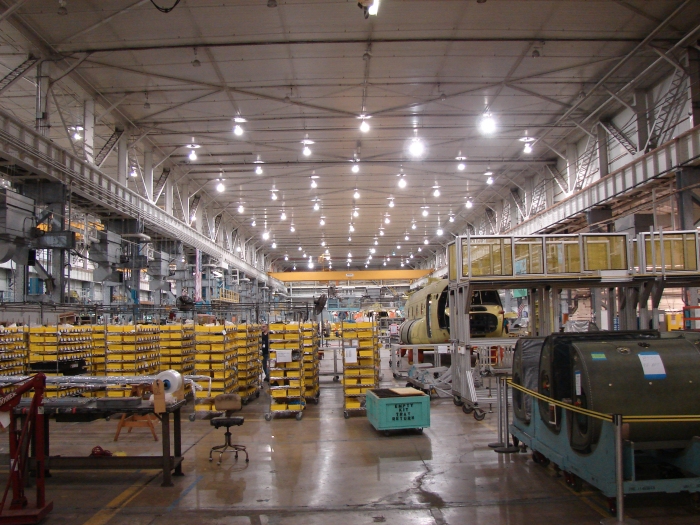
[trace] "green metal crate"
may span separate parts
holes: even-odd
[[[389,389],[377,389],[366,392],[366,412],[369,420],[376,430],[383,431],[401,429],[422,429],[430,426],[430,397],[422,392],[415,390],[415,395],[396,395]]]

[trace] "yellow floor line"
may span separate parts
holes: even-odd
[[[89,519],[82,525],[104,525],[107,523],[124,507],[144,490],[150,480],[148,480],[142,483],[135,483],[126,489],[120,494],[112,500],[102,509]]]
[[[577,492],[567,485],[563,480],[559,480],[559,483],[564,487],[572,494],[576,496],[588,506],[605,518],[612,516],[593,502],[589,500],[588,496],[594,494],[591,492]]]

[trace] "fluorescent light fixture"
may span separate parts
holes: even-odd
[[[488,185],[492,185],[494,181],[495,180],[491,177],[488,177],[487,181],[486,181]]]
[[[444,232],[442,228],[438,228],[436,233],[437,233],[438,236],[442,236]]]
[[[398,182],[398,186],[403,189],[404,188],[406,187],[407,183],[404,177],[401,177]]]
[[[374,0],[373,4],[368,8],[368,14],[372,16],[376,16],[378,13],[379,6],[380,2],[380,0]]]
[[[384,231],[382,230],[380,230],[379,233],[380,236],[384,236]]]
[[[217,192],[221,193],[221,192],[225,191],[225,187],[223,183],[224,182],[219,182],[216,187]]]
[[[320,207],[319,203],[317,202],[316,202],[313,207],[314,211],[319,211]]]
[[[261,175],[263,174],[263,170],[261,166],[257,166],[255,170],[255,172],[257,175]]]
[[[276,242],[273,241],[272,245],[271,246],[272,249],[276,249],[277,245],[276,246]]]
[[[359,164],[355,163],[354,163],[351,169],[353,173],[358,173],[360,168],[359,169]]]
[[[412,222],[411,229],[415,230],[416,228],[417,227],[415,221],[413,224]]]
[[[466,167],[464,163],[460,163],[457,165],[457,169],[460,171],[464,171],[465,167]]]
[[[523,151],[526,154],[531,154],[533,150],[532,145],[529,143],[525,143]]]
[[[482,134],[488,135],[493,134],[496,130],[496,122],[492,115],[488,112],[483,115],[479,124],[479,128]]]
[[[350,232],[354,232],[355,230],[354,226],[351,224],[350,223],[349,230]]]
[[[454,223],[455,221],[455,220],[454,216],[450,215],[452,216],[449,216],[449,222]]]
[[[423,242],[425,245],[429,244],[429,242],[427,238],[425,238]]]
[[[270,236],[270,235],[268,231],[264,231],[262,235],[263,240],[268,240]]]
[[[309,156],[311,155],[311,150],[308,146],[304,146],[303,151],[302,150],[303,155],[308,157]]]
[[[427,217],[429,213],[427,209],[424,208],[422,212],[422,216],[425,217]]]
[[[289,260],[288,255],[285,254],[284,259],[286,261],[288,261]]]
[[[391,208],[392,208],[396,205],[395,204],[393,199],[390,199],[388,206]]]
[[[359,211],[356,207],[356,209],[354,209],[353,213],[353,217],[355,217],[355,218],[359,217]]]
[[[438,188],[436,188],[433,193],[434,198],[435,197],[439,197],[440,196],[440,192]]]
[[[473,204],[471,200],[468,200],[465,205],[467,207],[465,208],[471,209],[473,206]]]
[[[234,122],[238,123],[240,123],[238,124],[247,122],[247,119],[244,118],[240,116],[236,116],[235,118],[234,116]]]
[[[138,175],[138,174],[135,168],[134,168],[130,171],[130,175],[132,178],[136,178]]]
[[[271,199],[275,201],[278,199],[276,192],[272,192]]]
[[[366,120],[362,120],[362,122],[359,129],[360,129],[361,132],[366,133],[370,131],[370,127]]]
[[[244,213],[244,207],[242,204],[238,206],[237,211],[240,213]]]
[[[407,235],[405,235],[404,240],[407,241],[409,240],[409,236]]]
[[[317,184],[315,180],[312,179],[311,182],[311,188],[317,188]]]
[[[293,232],[291,233],[295,232],[295,228],[294,224],[291,224],[290,227],[290,232]]]
[[[283,221],[287,219],[286,213],[284,211],[281,213],[280,220],[282,220]]]
[[[237,123],[234,127],[234,134],[237,136],[242,136],[244,132],[243,128],[238,124]]]
[[[191,161],[193,161],[197,160],[197,155],[193,148],[188,157]]]
[[[390,219],[389,217],[385,217],[384,222],[386,223],[384,224],[388,224],[390,223]]]
[[[360,198],[360,194],[358,190],[356,188],[353,195],[353,198],[357,200],[358,199]]]
[[[411,141],[409,148],[409,153],[414,157],[420,157],[424,154],[425,148],[423,143],[418,137],[414,137]]]
[[[320,225],[323,226],[325,225],[325,220],[326,219],[322,218],[320,220]]]

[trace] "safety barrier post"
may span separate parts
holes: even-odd
[[[503,409],[502,402],[502,391],[501,376],[499,376],[495,379],[497,379],[496,391],[497,395],[497,415],[498,419],[497,423],[498,441],[493,443],[489,443],[488,446],[495,449],[505,446],[506,444],[503,438],[503,426],[502,422],[503,420],[502,413]]]
[[[616,517],[605,518],[600,521],[601,525],[623,524],[630,525],[640,525],[637,520],[624,518],[624,475],[622,435],[623,417],[621,414],[614,414],[613,419],[615,446],[615,466],[616,488]]]
[[[501,396],[504,406],[504,410],[500,411],[503,415],[503,419],[502,428],[503,426],[502,446],[494,449],[498,453],[515,453],[520,451],[520,447],[510,444],[509,425],[508,392],[508,387],[507,376],[505,375],[499,377],[499,382],[502,381],[503,387]]]

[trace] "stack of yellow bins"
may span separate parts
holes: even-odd
[[[156,325],[108,325],[106,337],[106,373],[110,376],[127,376],[152,375],[160,372],[160,327]],[[112,397],[124,397],[130,395],[130,386],[107,386],[107,396]]]
[[[8,327],[0,326],[0,376],[18,375],[22,375],[26,373],[27,354],[27,327]]]
[[[270,372],[270,411],[265,417],[268,421],[277,415],[287,415],[294,414],[300,421],[305,405],[305,384],[303,356],[300,323],[274,323],[269,325],[270,364],[268,368]]]
[[[195,340],[194,324],[190,323],[181,323],[177,324],[161,325],[160,332],[161,370],[172,369],[184,374],[192,374],[195,368]]]
[[[319,377],[319,371],[320,367],[318,349],[319,351],[319,338],[318,323],[311,321],[302,324],[302,343],[304,368],[305,396],[307,401],[318,403],[320,394]]]
[[[237,328],[234,324],[228,323],[224,325],[196,325],[195,330],[195,374],[209,376],[211,380],[211,398],[208,392],[209,382],[200,382],[204,390],[197,392],[197,399],[198,409],[205,410],[213,410],[212,398],[219,394],[238,392],[237,354],[236,339]]]
[[[378,337],[377,328],[375,322],[367,322],[349,323],[343,322],[341,327],[342,333],[343,362],[344,374],[343,382],[344,386],[344,415],[347,419],[353,413],[365,413],[365,396],[367,391],[378,387],[380,367]]]

